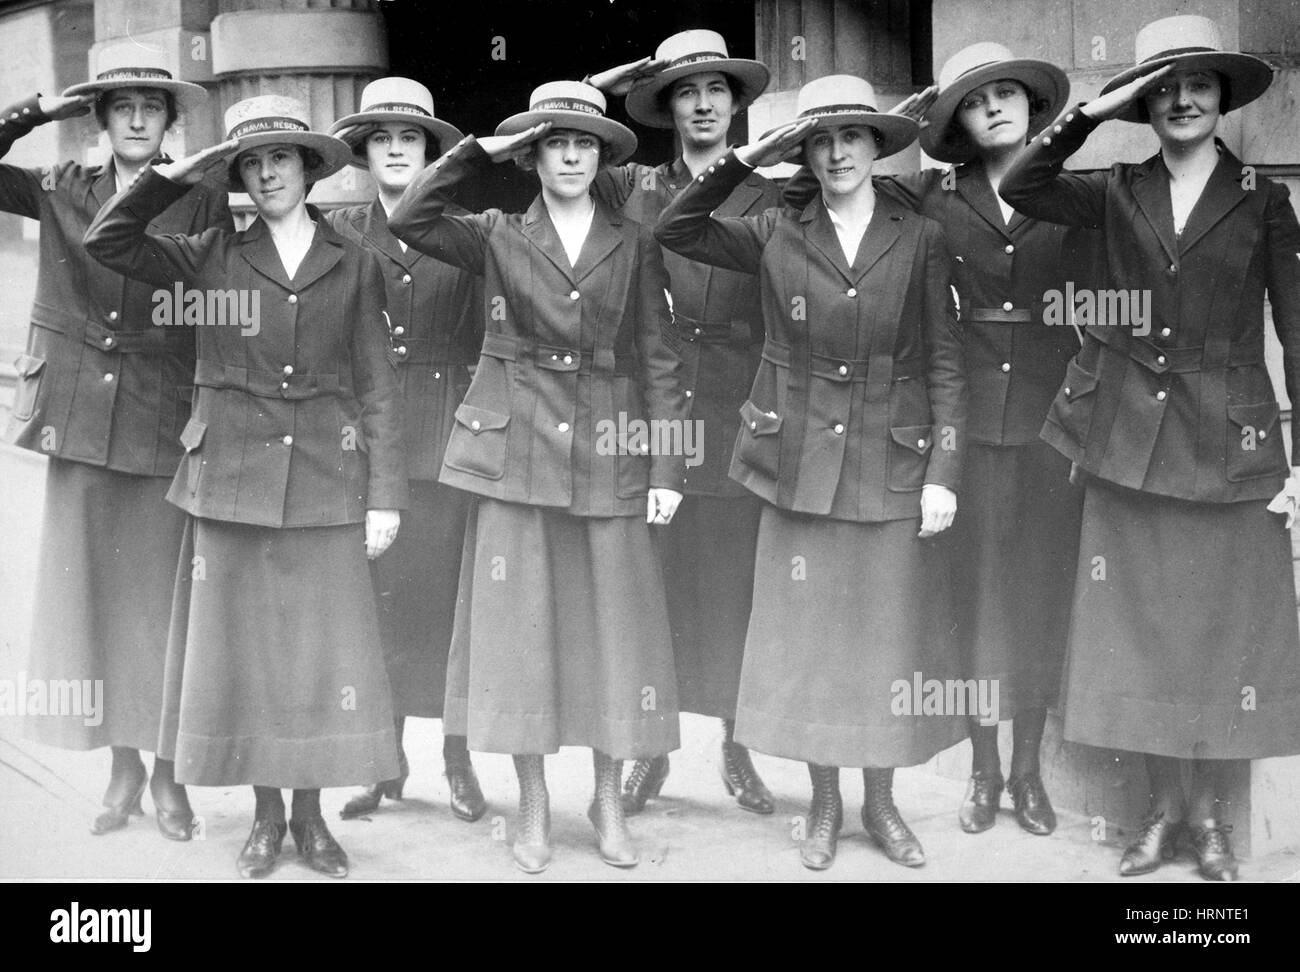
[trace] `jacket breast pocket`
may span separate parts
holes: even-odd
[[[444,464],[456,470],[491,480],[502,479],[505,469],[507,430],[510,420],[509,415],[462,403],[455,411],[455,421],[444,456]]]
[[[1084,369],[1075,360],[1071,360],[1067,366],[1065,378],[1061,388],[1054,400],[1049,415],[1049,420],[1060,427],[1074,443],[1081,447],[1086,447],[1096,401],[1097,377]]]
[[[891,427],[889,443],[887,485],[889,490],[903,492],[920,490],[924,484],[929,454],[933,448],[932,433],[933,425]]]
[[[741,423],[736,444],[736,459],[743,464],[772,479],[778,478],[779,469],[781,417],[773,412],[766,412],[754,404],[753,399],[744,401],[740,409]]]
[[[1225,448],[1225,469],[1227,481],[1240,481],[1287,473],[1285,450],[1278,430],[1279,408],[1277,401],[1264,403],[1231,405],[1227,407],[1228,418]]]
[[[205,422],[193,418],[189,419],[180,436],[180,441],[186,453],[184,462],[187,488],[190,495],[195,495],[200,481],[204,460],[201,454],[201,448],[207,427]]]
[[[28,420],[34,414],[41,384],[41,378],[46,363],[44,359],[21,353],[15,361],[15,366],[17,373],[17,383],[13,405],[12,414],[15,419],[22,421]]]

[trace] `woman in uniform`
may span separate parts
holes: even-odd
[[[426,87],[410,79],[389,76],[368,84],[362,93],[359,112],[340,119],[330,129],[353,148],[352,165],[369,171],[379,190],[370,204],[332,210],[326,217],[333,230],[373,251],[384,273],[387,319],[402,395],[411,507],[404,513],[400,537],[386,555],[371,564],[393,702],[400,760],[400,775],[367,788],[344,805],[343,818],[373,813],[384,798],[400,799],[408,773],[407,757],[401,744],[406,716],[442,719],[446,675],[469,494],[436,483],[455,408],[463,399],[481,339],[481,300],[472,274],[411,249],[388,230],[388,217],[408,185],[425,166],[462,137],[460,130],[435,116],[432,95]],[[442,746],[452,814],[466,821],[478,820],[487,808],[462,735],[446,734]]]
[[[662,756],[678,745],[676,686],[662,580],[646,523],[666,525],[677,507],[685,467],[680,446],[664,440],[682,432],[687,413],[678,360],[663,340],[668,318],[662,260],[650,231],[591,196],[591,184],[601,166],[625,161],[637,144],[629,129],[604,117],[605,101],[599,90],[578,82],[553,82],[533,91],[529,110],[503,121],[492,139],[465,139],[417,177],[389,221],[394,234],[424,253],[483,276],[486,335],[477,369],[444,454],[441,481],[479,495],[468,527],[448,679],[446,727],[468,735],[471,750],[513,753],[520,782],[520,827],[512,852],[519,868],[536,873],[549,864],[549,807],[543,759],[563,744],[592,747],[597,792],[589,810],[604,861],[618,867],[634,866],[639,858],[625,826],[619,791],[622,759]],[[448,215],[451,189],[488,165],[514,156],[538,174],[542,191],[525,214]]]
[[[953,523],[965,432],[962,351],[948,287],[948,263],[940,226],[873,190],[870,174],[875,160],[901,151],[917,137],[916,121],[876,111],[873,88],[858,77],[837,74],[810,82],[798,92],[798,120],[720,159],[666,210],[655,232],[662,245],[692,259],[759,275],[767,339],[762,364],[742,413],[730,474],[766,501],[760,521],[754,593],[739,694],[736,739],[760,752],[807,761],[814,791],[800,858],[811,869],[832,865],[842,818],[838,767],[861,766],[864,780],[863,826],[892,860],[911,867],[924,863],[923,850],[892,802],[893,767],[923,762],[961,737],[959,719],[912,711],[913,679],[953,678],[959,669],[949,636],[948,550],[940,535]],[[799,144],[822,191],[803,211],[772,209],[757,218],[710,216],[753,165],[770,164]]]
[[[399,395],[383,316],[384,282],[374,254],[335,233],[305,198],[312,184],[345,166],[352,153],[344,141],[310,130],[305,106],[291,98],[265,94],[238,102],[226,112],[227,141],[206,151],[146,172],[92,223],[85,240],[90,255],[125,274],[184,295],[185,322],[199,324],[195,411],[180,438],[187,453],[167,497],[189,514],[175,585],[160,751],[176,759],[178,780],[208,786],[253,785],[256,803],[253,827],[237,863],[241,875],[260,878],[274,867],[287,829],[307,866],[333,877],[346,876],[349,862],[320,815],[319,788],[390,780],[398,775],[393,719],[367,562],[392,544],[407,497]],[[259,216],[245,231],[164,236],[148,233],[149,221],[185,196],[204,170],[237,152],[226,171],[226,186],[249,192]],[[293,788],[292,818],[286,827],[281,787]]]
[[[1264,361],[1264,295],[1269,294],[1289,393],[1295,402],[1300,361],[1300,230],[1285,188],[1244,167],[1215,135],[1220,117],[1260,96],[1271,83],[1271,69],[1256,57],[1223,50],[1216,25],[1205,17],[1179,16],[1152,22],[1137,33],[1135,66],[1110,80],[1096,99],[1067,113],[1032,142],[1000,184],[1005,200],[1036,219],[1105,228],[1112,291],[1131,298],[1095,320],[1052,405],[1042,436],[1088,475],[1064,688],[1065,737],[1073,742],[1144,753],[1153,796],[1149,816],[1119,865],[1123,875],[1153,871],[1183,843],[1190,845],[1207,880],[1234,880],[1238,871],[1219,807],[1235,760],[1300,753],[1300,650],[1289,533],[1299,488],[1288,470],[1277,401]],[[1159,154],[1140,164],[1122,164],[1085,176],[1060,171],[1100,122],[1112,118],[1149,123],[1160,144]],[[1183,770],[1190,769],[1190,793],[1183,793]]]
[[[177,115],[202,103],[208,95],[199,85],[172,80],[157,51],[132,43],[101,52],[97,79],[71,87],[60,97],[34,96],[0,113],[0,157],[37,125],[94,112],[113,153],[106,166],[89,168],[70,162],[46,169],[0,165],[0,208],[40,223],[40,260],[27,349],[16,361],[18,383],[6,441],[48,457],[28,675],[49,684],[67,679],[99,686],[102,712],[49,713],[28,720],[30,737],[47,744],[77,750],[112,747],[112,774],[92,833],[103,834],[125,827],[131,814],[141,814],[141,797],[147,783],[163,837],[189,841],[194,820],[184,787],[175,782],[171,759],[156,757],[150,776],[139,753],[157,750],[172,583],[185,520],[163,497],[182,455],[179,438],[190,412],[195,335],[186,328],[154,328],[152,290],[86,258],[81,236],[102,205],[157,157]],[[200,186],[158,220],[155,231],[185,233],[232,226],[223,191]]]

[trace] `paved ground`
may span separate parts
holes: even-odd
[[[465,824],[450,816],[441,771],[439,723],[412,719],[407,733],[414,772],[402,803],[387,803],[371,820],[337,821],[347,791],[327,791],[322,800],[333,831],[351,857],[355,880],[472,879],[554,881],[830,880],[932,882],[969,881],[1115,881],[1119,848],[1094,842],[1090,823],[1082,816],[1063,814],[1057,834],[1040,839],[1021,832],[1008,811],[984,836],[962,834],[954,819],[964,785],[921,767],[898,772],[896,800],[928,852],[929,864],[915,871],[893,865],[864,837],[859,819],[862,783],[854,770],[841,773],[846,819],[838,861],[830,872],[812,873],[799,866],[795,835],[809,795],[808,778],[802,764],[757,756],[755,762],[777,798],[777,814],[764,818],[740,811],[724,793],[718,774],[719,725],[711,720],[687,715],[682,724],[683,744],[662,797],[632,823],[644,862],[632,871],[618,871],[600,863],[585,810],[592,786],[590,755],[573,749],[547,760],[553,803],[554,864],[546,874],[533,878],[515,871],[509,853],[516,788],[509,757],[475,756],[490,811],[476,824]],[[193,788],[190,798],[202,820],[202,838],[186,845],[163,841],[150,818],[135,819],[125,831],[97,838],[88,833],[107,779],[108,754],[63,752],[24,741],[18,718],[0,716],[0,879],[234,879],[234,863],[251,823],[251,792],[246,788]],[[0,445],[0,677],[13,678],[23,668],[40,505],[41,459]],[[1242,866],[1245,880],[1300,882],[1300,854],[1279,853]],[[1133,883],[1199,882],[1190,860],[1181,860]],[[297,861],[290,842],[284,861],[270,881],[319,879]]]

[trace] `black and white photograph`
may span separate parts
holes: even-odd
[[[1203,886],[1300,882],[1300,427],[1300,0],[481,0],[12,0],[0,7],[0,882],[56,895],[56,886],[214,884],[234,903],[245,886],[314,883],[1108,885],[1107,943],[1249,944],[1250,921]],[[147,929],[67,896],[36,938],[149,946]],[[1006,926],[988,889],[984,920]]]

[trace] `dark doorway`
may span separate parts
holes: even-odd
[[[504,117],[526,109],[531,89],[549,80],[573,79],[651,54],[662,40],[681,29],[708,28],[722,33],[733,56],[755,57],[755,16],[753,0],[548,0],[544,2],[497,0],[428,4],[399,0],[379,4],[386,22],[392,74],[418,79],[433,91],[437,114],[468,133],[487,136]],[[511,165],[501,165],[477,185],[467,186],[460,201],[475,211],[492,205],[510,211],[524,210],[537,191],[536,182]],[[631,126],[640,140],[634,160],[657,165],[674,156],[674,133],[642,127],[626,118],[620,97],[609,105],[609,115]],[[745,139],[744,118],[732,125],[732,141]]]

